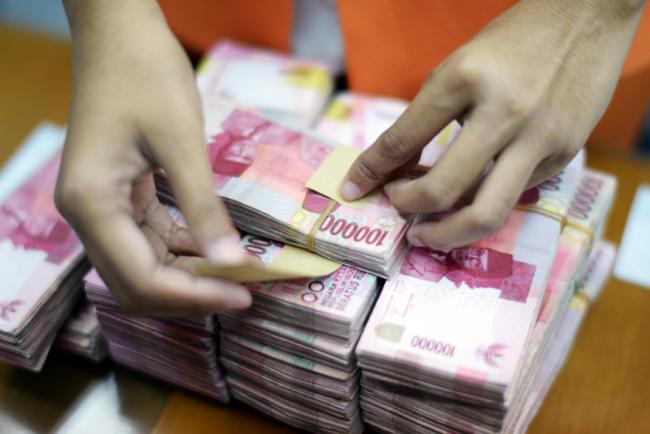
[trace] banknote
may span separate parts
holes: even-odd
[[[219,317],[223,329],[230,330],[236,330],[250,337],[255,340],[288,352],[293,352],[317,360],[322,360],[328,363],[349,367],[353,365],[354,361],[353,353],[356,340],[349,341],[335,337],[325,333],[321,333],[305,328],[298,327],[257,314],[248,314],[240,315],[226,312]]]
[[[345,145],[366,149],[372,145],[382,133],[392,126],[406,109],[408,105],[407,101],[394,98],[370,95],[352,92],[342,92],[335,95],[323,117],[319,121],[315,129],[317,133],[332,140]],[[460,133],[461,125],[454,119],[434,137],[423,149],[420,157],[419,164],[425,166],[433,165]]]
[[[239,380],[235,375],[229,378],[229,386],[234,397],[243,402],[248,404],[270,416],[283,421],[288,424],[310,432],[327,433],[360,433],[364,430],[358,413],[350,420],[333,417],[323,412],[319,412],[276,395],[261,387],[254,386],[244,381]]]
[[[303,326],[308,328],[310,319],[327,322],[342,329],[345,335],[349,334],[349,330],[358,330],[377,293],[377,278],[369,273],[344,265],[331,275],[312,279],[307,278],[284,281],[247,283],[247,288],[253,293],[254,299],[252,312],[259,311],[264,312],[282,310],[286,311],[285,322],[291,317],[301,316]],[[242,245],[246,251],[258,257],[264,263],[270,262],[283,248],[282,244],[259,237],[246,235],[242,239]],[[335,334],[338,330],[334,329],[330,331]],[[245,311],[239,315],[246,315]]]
[[[74,306],[81,293],[80,281],[88,265],[83,260],[83,251],[81,243],[71,228],[57,211],[54,202],[54,190],[60,162],[60,152],[56,151],[53,156],[43,161],[40,153],[32,160],[21,157],[20,164],[11,166],[11,173],[0,178],[1,188],[4,192],[4,198],[0,204],[0,275],[3,285],[0,294],[0,360],[35,371],[41,370],[57,332]]]
[[[306,358],[281,351],[273,347],[256,342],[231,333],[222,333],[221,337],[224,344],[228,344],[240,346],[280,361],[284,363],[324,376],[340,381],[346,381],[350,376],[348,371],[321,363],[317,363]]]
[[[613,200],[616,184],[613,177],[589,170],[582,170],[576,174],[578,179],[564,216],[564,224],[557,245],[557,251],[532,330],[525,338],[504,394],[485,393],[475,389],[486,388],[486,377],[465,378],[456,371],[451,379],[439,378],[442,362],[425,358],[417,350],[445,355],[445,340],[418,345],[423,339],[417,333],[421,330],[431,333],[450,333],[437,326],[434,320],[427,320],[428,329],[411,319],[423,301],[412,290],[400,299],[399,289],[395,291],[388,282],[377,303],[357,349],[362,371],[361,404],[365,421],[379,430],[389,432],[520,432],[520,426],[534,407],[529,396],[539,396],[539,372],[548,372],[543,363],[557,366],[556,362],[568,348],[557,344],[563,325],[573,313],[567,312],[589,299],[585,295],[571,297],[575,287],[590,279],[597,288],[608,274],[614,256],[611,250],[598,240]],[[432,281],[437,283],[451,273],[449,269],[467,257],[452,253],[436,253],[438,265],[423,261],[421,267],[408,255],[404,263],[413,262],[411,266],[424,276],[427,271],[436,275]],[[409,352],[405,345],[389,348],[395,352],[376,350],[382,339],[401,341],[418,348]],[[453,329],[465,326],[465,333],[477,334],[472,323],[482,318],[477,314],[463,324],[454,323],[445,317],[445,323]],[[507,319],[498,316],[484,326],[493,333],[507,324]],[[542,207],[520,208],[541,217],[552,219]],[[449,304],[446,308],[458,316],[459,306]],[[461,288],[458,282],[467,280],[450,275],[449,279]],[[446,353],[452,360],[458,350],[456,346]],[[436,317],[442,314],[429,308],[429,314]],[[530,315],[523,322],[520,316],[514,318],[522,323],[530,322]],[[410,271],[403,266],[398,278]],[[596,266],[599,257],[602,264],[609,262],[610,266]],[[508,328],[511,334],[516,327],[513,321]],[[547,359],[550,350],[554,353],[552,362]],[[484,348],[480,348],[476,355],[482,358]],[[378,312],[381,320],[376,322],[372,319]],[[363,339],[375,328],[368,342]],[[466,310],[467,299],[460,302]],[[494,402],[502,402],[503,406],[495,406]],[[381,304],[385,296],[389,303]],[[500,362],[502,357],[496,356],[495,361]],[[447,267],[441,270],[440,262]],[[570,168],[565,172],[572,176]],[[402,322],[394,321],[397,316]]]
[[[612,205],[616,186],[615,179],[607,175],[585,169],[579,181],[568,212],[568,223],[564,228],[561,235],[558,250],[536,323],[529,339],[519,375],[516,381],[515,392],[518,396],[527,396],[532,386],[533,374],[537,369],[541,359],[556,334],[556,330],[567,309],[575,288],[579,283],[579,279],[584,273],[584,269],[591,252],[593,237],[597,237]],[[523,399],[518,399],[515,406],[508,415],[505,425],[511,425],[520,412]]]
[[[153,377],[197,392],[227,403],[230,398],[223,374],[223,369],[218,362],[219,352],[216,336],[217,324],[213,316],[166,319],[129,314],[123,311],[94,269],[85,278],[86,295],[93,304],[103,333],[107,341],[110,355],[115,362]]]
[[[60,163],[60,155],[56,155],[24,184],[11,194],[0,206],[0,273],[3,283],[3,289],[0,295],[0,333],[14,333],[23,325],[57,288],[63,277],[77,265],[83,255],[82,245],[72,229],[57,211],[54,202],[54,189]]]
[[[508,387],[513,380],[528,337],[536,318],[550,272],[560,230],[559,222],[538,213],[515,210],[510,215],[504,227],[494,235],[468,247],[455,249],[447,253],[413,247],[404,261],[397,277],[387,282],[373,310],[357,347],[357,358],[362,369],[374,371],[383,365],[383,372],[408,381],[412,385],[426,388],[429,384],[447,385],[451,383],[465,385],[465,389],[453,386],[450,394],[455,399],[500,407],[509,405]]]
[[[66,352],[82,356],[93,361],[98,362],[106,358],[108,354],[107,344],[101,329],[97,315],[91,304],[86,299],[80,300],[70,316],[58,332],[55,342],[56,347]]]
[[[329,67],[324,63],[312,60],[294,58],[283,54],[230,41],[221,41],[207,52],[197,69],[197,84],[204,106],[210,108],[221,103],[224,98],[232,100],[244,106],[255,109],[275,119],[293,124],[310,126],[321,112],[333,86],[333,78]]]
[[[599,241],[595,245],[587,262],[587,271],[578,279],[578,283],[568,308],[565,312],[548,348],[546,348],[539,364],[534,372],[530,388],[524,396],[521,409],[505,428],[503,432],[524,433],[538,410],[569,355],[581,323],[588,309],[590,303],[596,299],[603,288],[611,272],[616,254],[616,247],[611,243],[604,241]]]
[[[380,191],[372,194],[360,201],[349,203],[332,202],[330,198],[305,186],[316,173],[322,178],[321,165],[335,152],[336,146],[297,129],[287,127],[227,103],[205,112],[209,159],[212,166],[214,184],[229,211],[236,226],[244,232],[312,250],[326,258],[383,276],[392,274],[406,249],[405,233],[412,218],[403,218]],[[157,176],[157,183],[161,196],[173,202],[173,196],[164,175]],[[328,175],[335,179],[345,175],[345,168],[328,166]],[[338,191],[337,181],[328,186]],[[346,162],[351,165],[354,156]]]

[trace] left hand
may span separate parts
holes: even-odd
[[[409,229],[408,238],[412,245],[446,250],[473,242],[497,231],[502,225],[524,189],[539,183],[563,168],[581,148],[605,110],[611,98],[641,13],[644,1],[613,2],[609,0],[576,1],[523,0],[498,17],[434,70],[405,112],[370,148],[360,155],[349,172],[342,188],[342,196],[348,200],[356,199],[385,183],[384,190],[395,207],[404,214],[444,212],[448,210],[470,191],[477,189],[473,201],[440,222],[422,222]],[[415,180],[401,179],[387,183],[399,172],[416,161],[423,148],[451,119],[464,117],[463,129],[455,142],[427,174]],[[485,178],[482,171],[493,162]]]

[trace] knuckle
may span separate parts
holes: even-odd
[[[530,113],[532,104],[525,95],[520,94],[515,91],[512,91],[502,96],[501,106],[503,114],[505,118],[515,120],[524,118]]]
[[[474,54],[462,52],[457,57],[455,60],[455,74],[461,85],[470,86],[474,86],[480,82],[484,74],[484,66],[480,59]]]
[[[357,164],[357,173],[365,180],[373,182],[377,182],[383,179],[383,176],[378,169],[377,170],[369,160],[366,154],[362,153],[359,157]]]
[[[382,159],[392,161],[402,161],[410,158],[413,141],[408,133],[396,125],[394,125],[383,133],[380,137],[379,142],[378,153]]]

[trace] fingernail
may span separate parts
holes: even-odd
[[[245,260],[246,254],[240,243],[240,237],[236,234],[227,234],[209,244],[206,249],[206,256],[209,261],[221,264],[235,264],[240,263]]]
[[[344,199],[348,201],[352,201],[360,198],[362,194],[360,188],[354,183],[350,181],[345,181],[341,189],[341,195]]]

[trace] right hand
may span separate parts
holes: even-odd
[[[243,286],[230,281],[195,276],[189,271],[200,258],[187,254],[199,254],[216,263],[240,263],[246,256],[223,205],[214,192],[204,141],[201,109],[192,69],[184,52],[169,30],[155,1],[147,0],[130,1],[123,0],[66,0],[65,4],[72,30],[74,63],[73,100],[68,131],[56,193],[57,206],[79,235],[93,264],[124,309],[147,313],[181,315],[213,313],[232,308],[244,308],[251,304],[251,295]],[[152,172],[157,166],[165,170],[188,225],[187,229],[177,225],[156,198]]]

